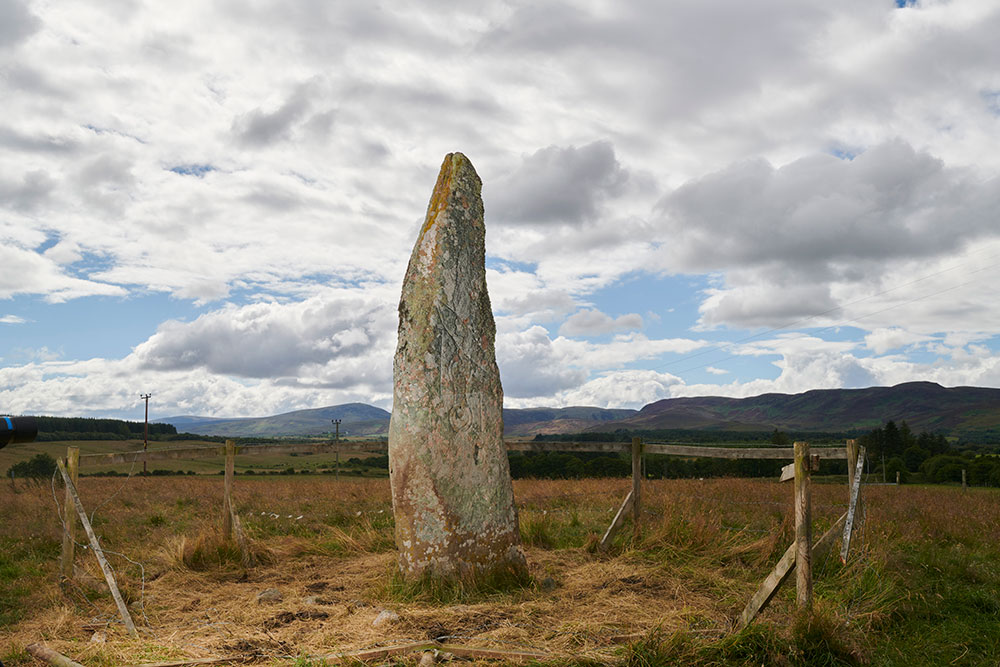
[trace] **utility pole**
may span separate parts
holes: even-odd
[[[148,446],[148,410],[149,398],[151,397],[151,393],[140,394],[140,397],[145,400],[145,409],[144,432],[144,450],[143,473],[144,475],[148,474],[147,467],[147,462],[145,456]]]
[[[339,426],[341,422],[341,419],[332,419],[331,421],[335,427],[335,443],[339,444]],[[339,481],[339,447],[337,447],[335,451],[336,456],[335,463],[335,479]]]

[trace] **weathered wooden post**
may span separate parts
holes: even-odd
[[[60,565],[60,572],[63,579],[72,579],[74,575],[73,568],[75,552],[75,543],[77,519],[75,514],[69,508],[74,506],[72,495],[68,484],[65,491],[65,518]],[[66,465],[67,472],[74,485],[78,483],[79,453],[79,448],[71,446],[67,448]]]
[[[233,513],[231,496],[234,476],[235,444],[234,440],[226,440],[225,445],[225,452],[226,456],[225,463],[224,493],[223,512],[223,533],[224,539],[229,540],[232,538],[233,530]]]
[[[860,490],[865,451],[863,447],[855,453],[856,462],[853,474],[849,476],[853,479],[850,490],[848,509],[844,526],[840,558],[842,563],[846,564],[854,528],[855,518],[861,509],[861,499]]]
[[[485,229],[480,180],[468,158],[460,153],[446,155],[404,277],[399,308],[398,342],[394,362],[393,410],[389,430],[389,464],[399,568],[404,577],[442,579],[490,578],[496,575],[526,576],[506,447],[503,441],[502,390],[495,355],[495,326],[485,277]]]
[[[850,501],[852,494],[852,490],[854,486],[855,470],[859,453],[859,446],[856,439],[848,439],[846,442],[847,464],[848,484],[848,500]]]
[[[112,570],[107,562],[96,535],[93,530],[78,494],[74,483],[70,477],[65,465],[61,459],[57,459],[57,465],[77,513],[90,542],[91,548],[97,558],[103,572],[110,591],[129,634],[135,637],[138,633],[119,590]]]
[[[84,666],[57,652],[43,644],[37,643],[33,643],[25,647],[25,650],[34,657],[55,667],[84,667]]]
[[[638,540],[640,536],[641,496],[641,485],[642,473],[641,469],[642,453],[642,440],[639,436],[632,439],[632,506],[634,539]]]
[[[795,540],[796,597],[799,609],[810,610],[812,601],[811,548],[812,543],[809,444],[803,441],[796,441],[794,445],[795,467],[794,492]]]
[[[963,467],[962,472],[962,489],[963,491],[967,491],[967,471]]]

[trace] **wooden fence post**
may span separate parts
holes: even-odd
[[[67,485],[65,495],[65,507],[64,526],[60,566],[60,572],[63,579],[72,579],[74,575],[73,568],[75,552],[75,543],[77,519],[75,514],[69,510],[74,505],[69,486]],[[67,448],[66,463],[67,473],[75,486],[78,480],[79,456],[79,448],[71,446]]]
[[[865,448],[861,448],[855,468],[855,474],[851,475],[853,479],[847,514],[842,541],[841,556],[841,562],[846,564],[852,537],[855,520],[860,510],[861,504],[861,498],[860,491]]]
[[[639,436],[632,439],[632,479],[633,483],[632,494],[633,525],[634,533],[634,537],[637,541],[640,535],[641,491],[641,484],[642,474],[641,470],[642,448],[642,440]]]
[[[962,472],[962,489],[963,491],[967,491],[967,471],[963,467]]]
[[[859,450],[859,446],[856,439],[848,439],[846,442],[847,462],[848,484],[848,500],[850,501],[852,494]]]
[[[129,634],[134,637],[139,635],[121,595],[112,571],[105,557],[76,490],[75,485],[71,479],[62,460],[57,458],[57,465],[68,490],[72,497],[75,508],[90,542],[91,547],[101,567],[110,591]]]
[[[796,587],[796,596],[799,609],[811,610],[812,599],[811,546],[812,541],[809,443],[797,440],[794,444],[795,465],[794,492]]]
[[[228,540],[232,539],[233,527],[232,515],[233,516],[231,495],[234,475],[235,444],[233,440],[226,440],[225,447],[226,454],[225,467],[224,490],[223,517],[223,533],[224,539]]]

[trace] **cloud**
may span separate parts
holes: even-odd
[[[592,379],[591,374],[611,368],[618,368],[645,359],[655,359],[666,353],[685,354],[706,345],[703,341],[684,339],[650,339],[638,333],[621,334],[606,342],[594,342],[571,339],[560,335],[553,340],[543,327],[535,325],[523,330],[501,330],[497,338],[497,358],[506,397],[511,399],[511,405],[524,405],[534,401],[538,404],[574,404],[566,397]]]
[[[151,420],[179,414],[238,417],[263,416],[299,409],[361,401],[387,407],[391,405],[391,394],[379,393],[367,387],[341,390],[324,387],[308,387],[284,385],[267,380],[236,380],[200,369],[180,371],[152,371],[140,368],[134,356],[119,360],[95,359],[71,362],[48,361],[34,362],[15,368],[0,368],[0,404],[13,414],[27,414],[116,416],[142,420],[142,402],[138,397],[138,387],[153,394],[150,404]]]
[[[709,290],[700,308],[702,326],[728,325],[740,327],[783,326],[801,318],[826,314],[827,320],[844,315],[835,311],[842,302],[833,294],[839,284],[879,285],[895,267],[908,262],[934,263],[943,255],[960,253],[972,245],[1000,238],[992,213],[1000,206],[1000,178],[960,168],[951,168],[929,154],[917,151],[903,141],[891,141],[874,147],[850,161],[818,154],[777,168],[762,160],[735,163],[722,170],[687,183],[665,196],[659,204],[661,244],[655,262],[669,272],[724,272],[726,287]]]
[[[613,146],[608,141],[598,141],[579,148],[550,146],[523,158],[521,165],[514,171],[490,187],[492,193],[488,201],[490,218],[503,223],[524,223],[537,224],[552,223],[577,224],[595,219],[603,202],[622,193],[630,176],[616,159]]]
[[[867,334],[864,339],[867,348],[880,355],[892,350],[901,348],[918,343],[933,340],[929,336],[911,333],[899,328],[878,328]]]
[[[286,101],[273,111],[267,112],[258,107],[238,116],[233,122],[233,130],[237,139],[243,146],[257,148],[290,138],[293,125],[304,117],[311,107],[311,85],[307,82],[296,87]]]
[[[0,245],[0,265],[5,268],[0,273],[0,298],[8,298],[20,294],[42,294],[48,302],[55,303],[85,296],[99,295],[112,296],[124,296],[127,292],[118,286],[100,282],[76,278],[66,275],[60,267],[51,259],[28,250],[10,245]]]
[[[831,296],[827,285],[780,286],[764,284],[733,287],[728,289],[709,289],[705,291],[707,296],[698,307],[701,315],[696,328],[708,329],[721,325],[737,325],[743,327],[760,327],[814,324],[822,319],[811,320],[822,315],[829,319],[835,318],[839,312],[838,304]]]
[[[683,336],[707,327],[724,343],[724,327],[771,328],[811,317],[814,338],[852,339],[854,348],[800,350],[792,344],[738,348],[768,366],[761,380],[702,386],[704,392],[786,390],[833,382],[884,381],[924,374],[961,383],[990,380],[988,356],[975,346],[996,347],[1000,310],[995,295],[1000,156],[995,149],[1000,6],[966,0],[895,9],[891,3],[772,0],[737,6],[693,2],[553,3],[416,4],[387,11],[376,3],[31,3],[0,3],[0,96],[6,107],[0,134],[0,297],[64,300],[102,294],[129,297],[129,312],[149,293],[169,294],[175,321],[119,359],[81,362],[31,358],[43,378],[21,390],[40,406],[45,386],[57,389],[62,405],[133,406],[135,393],[114,388],[133,372],[171,387],[155,391],[178,410],[249,414],[344,399],[386,401],[398,286],[442,156],[457,149],[471,157],[484,181],[491,288],[507,389],[513,401],[569,400],[577,389],[706,344]],[[616,322],[601,290],[622,284],[650,296],[640,318],[648,326],[661,302],[651,276],[688,274],[699,287],[697,323],[686,303],[659,324],[679,332],[658,340],[615,327],[639,326],[638,318]],[[27,325],[5,330],[27,349]],[[591,331],[610,336],[598,344],[570,337]],[[930,339],[897,347],[901,333]]]
[[[505,395],[513,398],[547,396],[580,384],[586,380],[587,371],[581,368],[569,366],[549,337],[547,331],[539,326],[533,326],[525,331],[505,334],[498,337],[496,344],[497,358]]]
[[[38,169],[27,172],[21,177],[20,182],[0,178],[0,200],[5,201],[10,208],[18,212],[29,213],[41,208],[49,199],[54,189],[56,184],[46,171]]]
[[[604,372],[579,387],[564,393],[557,398],[562,405],[590,405],[608,408],[640,408],[652,402],[671,396],[671,388],[682,383],[681,379],[668,373],[663,373],[650,370],[626,370]]]
[[[23,41],[36,32],[41,24],[37,17],[28,9],[27,5],[19,0],[5,0],[0,3],[0,49],[13,46]]]
[[[650,0],[617,4],[614,12],[577,3],[527,3],[516,8],[505,21],[499,22],[483,37],[483,47],[496,54],[508,54],[527,69],[543,67],[556,72],[551,84],[570,89],[562,93],[572,98],[586,87],[597,94],[587,97],[603,111],[630,109],[632,115],[647,115],[650,122],[666,125],[684,121],[706,109],[757,93],[770,82],[798,81],[814,70],[809,38],[822,31],[834,11],[821,3],[805,3],[771,0],[751,6],[730,5],[720,12],[717,6],[695,2],[673,2],[668,5]],[[859,3],[852,3],[851,10],[865,11]]]
[[[622,330],[639,329],[643,328],[643,321],[640,315],[632,313],[613,318],[597,309],[587,309],[578,311],[565,320],[559,330],[559,335],[572,336],[597,336]]]
[[[395,314],[391,304],[357,295],[328,293],[301,301],[285,304],[270,302],[237,306],[231,304],[201,316],[192,322],[169,321],[162,324],[154,335],[135,348],[135,356],[142,368],[158,370],[202,370],[215,374],[249,378],[263,378],[340,388],[364,384],[385,390],[390,380]]]
[[[886,260],[932,256],[962,247],[973,239],[1000,235],[991,214],[1000,203],[1000,181],[995,177],[983,178],[968,170],[945,167],[945,163],[898,140],[877,145],[850,161],[819,155],[803,158],[779,168],[760,160],[741,162],[681,186],[661,200],[662,222],[672,241],[664,251],[678,270],[700,271],[779,264],[794,271],[795,279],[811,274],[817,278],[838,277],[840,262],[877,276]]]
[[[28,321],[19,316],[13,315],[7,314],[9,315],[0,316],[0,324],[22,324]]]
[[[68,154],[76,152],[79,146],[78,142],[72,139],[47,135],[32,136],[17,131],[9,127],[0,127],[0,146],[4,146],[10,149],[26,153],[57,154]]]

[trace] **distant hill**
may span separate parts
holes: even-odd
[[[590,431],[682,429],[761,431],[768,430],[844,432],[854,430],[870,430],[890,420],[907,422],[914,431],[924,430],[956,435],[973,436],[978,433],[1000,433],[1000,389],[968,387],[946,388],[932,382],[912,382],[889,387],[858,389],[813,390],[800,394],[766,394],[750,398],[699,397],[666,399],[646,405],[635,415],[614,423],[594,425]]]
[[[320,435],[333,432],[334,427],[330,420],[341,419],[340,430],[341,435],[372,437],[387,435],[390,413],[383,409],[360,403],[351,403],[342,405],[295,411],[267,417],[228,419],[188,416],[171,417],[161,420],[174,425],[178,431],[202,435],[241,437],[270,437]]]
[[[349,436],[377,437],[387,435],[390,416],[388,411],[361,403],[295,411],[268,417],[231,419],[185,416],[172,417],[162,420],[175,426],[178,431],[196,434],[238,437],[270,437],[320,435],[332,432],[331,419],[341,419],[340,433]],[[505,435],[533,435],[537,433],[565,433],[585,431],[596,423],[619,420],[636,414],[636,410],[598,408],[594,407],[569,407],[565,408],[504,409]]]
[[[906,421],[915,432],[925,430],[966,437],[1000,436],[1000,389],[966,387],[946,388],[931,382],[914,382],[884,388],[816,390],[798,394],[767,394],[749,398],[701,397],[666,399],[649,404],[638,411],[587,407],[504,409],[505,436],[522,436],[627,430],[701,430],[756,431],[767,430],[831,432],[868,431],[890,420]],[[376,437],[387,435],[390,412],[358,402],[257,418],[229,419],[183,416],[160,420],[174,425],[179,432],[238,437],[268,437],[322,435],[332,431],[331,419],[341,419],[340,432],[349,436]]]
[[[626,418],[636,415],[638,411],[631,409],[609,409],[576,406],[563,408],[503,409],[504,418],[505,436],[526,436],[538,434],[575,433],[587,431],[596,424],[616,423]]]

